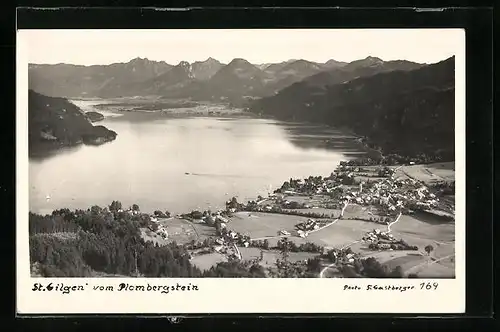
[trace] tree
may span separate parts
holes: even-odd
[[[220,235],[221,234],[221,230],[222,230],[221,224],[220,222],[216,222],[215,225],[216,230],[216,234]]]
[[[333,263],[335,263],[337,260],[337,254],[335,250],[333,249],[332,249],[328,251],[327,254],[328,259]]]
[[[354,263],[353,266],[354,264],[354,268],[356,272],[357,274],[358,272],[358,274],[362,272],[363,268],[363,264],[362,263],[359,259],[355,259]]]
[[[122,205],[121,202],[117,201],[114,201],[110,204],[109,209],[112,212],[116,212],[121,209],[122,209]]]
[[[152,223],[148,226],[152,229],[151,230],[155,232],[158,231],[159,227],[160,226],[156,223]]]
[[[427,253],[429,256],[430,254],[434,249],[432,245],[427,245],[424,249]]]
[[[288,262],[289,253],[288,238],[284,237],[278,243],[278,245],[281,250],[282,259],[286,265]]]
[[[102,212],[102,208],[96,205],[95,205],[91,207],[91,212],[93,215],[97,215],[101,213]]]
[[[319,257],[314,257],[316,258],[311,258],[307,260],[307,270],[311,272],[319,272],[321,268],[321,261]]]
[[[153,215],[159,218],[165,218],[165,216],[163,212],[159,210],[155,210],[153,214],[155,214]]]
[[[354,268],[348,265],[344,265],[346,266],[342,266],[340,269],[344,277],[349,278],[355,278],[359,277]]]
[[[133,204],[132,206],[132,210],[135,211],[140,211],[140,209],[138,205],[137,204]]]
[[[206,224],[209,226],[214,226],[215,222],[214,218],[210,215],[206,217],[205,220]]]
[[[263,248],[265,249],[269,249],[270,245],[268,240],[266,238],[263,242]]]
[[[403,269],[402,270],[401,266],[396,266],[394,270],[392,270],[389,276],[392,278],[402,278],[404,276]]]
[[[203,213],[199,211],[192,211],[190,214],[191,218],[196,219],[202,219],[203,217]]]

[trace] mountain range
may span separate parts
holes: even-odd
[[[212,58],[191,63],[182,61],[176,65],[140,58],[136,58],[126,63],[87,66],[64,64],[47,65],[41,64],[29,64],[29,88],[45,95],[57,97],[96,97],[107,98],[127,96],[146,96],[151,95],[175,98],[189,98],[197,100],[205,100],[238,99],[244,96],[251,97],[261,97],[274,95],[282,89],[313,75],[347,68],[352,69],[366,65],[365,60],[349,63],[331,60],[321,64],[297,58],[279,63],[253,64],[244,59],[238,58],[224,64]]]

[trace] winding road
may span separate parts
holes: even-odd
[[[395,220],[396,221],[394,221],[389,224],[388,224],[387,228],[387,232],[390,233],[391,231],[391,226],[399,221],[400,218],[402,214],[401,211],[398,216]]]
[[[336,263],[332,263],[324,267],[321,271],[319,275],[319,278],[323,278],[324,272],[328,270],[330,268],[336,265]]]

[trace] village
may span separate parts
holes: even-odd
[[[412,215],[419,211],[430,213],[441,209],[439,197],[442,183],[433,186],[409,177],[401,176],[397,171],[404,166],[392,167],[381,165],[352,165],[343,161],[329,177],[314,176],[304,179],[291,179],[266,197],[260,197],[242,204],[234,197],[226,203],[226,209],[217,211],[194,211],[190,213],[171,217],[159,212],[149,216],[152,225],[148,227],[164,239],[169,240],[168,217],[181,219],[194,225],[204,225],[214,228],[214,235],[199,245],[193,246],[192,257],[209,253],[216,253],[223,256],[227,260],[245,260],[240,248],[259,248],[263,250],[278,250],[283,248],[282,240],[291,242],[293,251],[304,250],[306,244],[316,244],[313,251],[323,255],[334,249],[337,264],[351,264],[356,255],[351,251],[347,251],[334,241],[330,243],[319,242],[315,234],[327,229],[329,234],[334,233],[336,223],[340,220],[354,224],[361,222],[383,225],[388,230],[374,229],[360,233],[359,238],[353,238],[352,243],[363,244],[365,249],[371,252],[390,251],[418,251],[419,247],[393,235],[390,227],[399,222],[401,215]],[[262,228],[254,230],[252,220],[273,215],[286,217],[287,222],[282,228],[276,228],[275,232],[260,236]],[[357,207],[364,213],[345,213],[347,206]],[[128,213],[137,213],[133,209],[129,209]],[[444,213],[453,216],[449,211]]]

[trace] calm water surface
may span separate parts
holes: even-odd
[[[107,206],[114,200],[120,200],[126,208],[136,202],[142,211],[151,212],[157,209],[180,213],[196,209],[223,208],[226,200],[235,195],[241,202],[271,192],[289,178],[306,177],[310,175],[329,175],[341,160],[353,157],[348,152],[356,152],[352,138],[331,129],[314,126],[281,123],[277,121],[251,118],[173,117],[156,113],[137,112],[121,116],[100,110],[107,118],[99,123],[117,132],[118,136],[115,141],[99,146],[81,146],[61,151],[43,159],[31,159],[29,164],[30,200],[30,212],[48,213],[57,208],[87,208],[93,205]],[[93,110],[93,101],[77,101],[78,105],[86,111]],[[329,149],[324,146],[325,139],[334,137]]]

